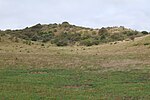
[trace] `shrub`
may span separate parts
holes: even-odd
[[[98,31],[99,36],[100,35],[104,33],[108,33],[107,29],[103,27]]]
[[[111,37],[111,40],[115,41],[119,41],[124,40],[125,36],[124,38],[123,34],[116,33],[116,34],[111,35],[110,39]]]
[[[150,43],[144,43],[144,45],[150,45]]]
[[[141,33],[145,34],[143,35],[150,34],[146,31],[142,31]]]
[[[46,34],[42,34],[41,37],[42,42],[44,42],[44,43],[49,41],[54,38],[54,34],[52,33],[48,33]]]
[[[133,34],[133,32],[127,32],[127,36],[132,36]]]
[[[91,38],[87,38],[89,39],[85,39],[80,41],[80,45],[90,46],[94,45],[98,45],[99,43],[99,41],[95,39]]]
[[[55,36],[51,41],[52,44],[56,44],[58,46],[67,46],[68,44],[68,39],[66,37],[60,36]]]
[[[43,38],[42,42],[45,43],[49,41],[51,39],[45,38]]]
[[[81,38],[82,40],[87,39],[91,37],[91,35],[87,33],[83,33],[85,34],[82,34]]]
[[[5,36],[6,34],[6,32],[2,31],[0,31],[0,36]]]
[[[68,44],[67,40],[63,39],[64,40],[58,40],[55,44],[58,46],[67,46]]]
[[[80,44],[83,45],[88,46],[92,46],[92,43],[90,39],[84,39],[86,40],[81,40]]]
[[[16,37],[13,39],[15,40],[13,41],[18,43],[19,41],[20,40]]]
[[[137,34],[139,33],[136,31],[128,31],[123,33],[126,34],[128,36],[138,35]]]
[[[106,38],[106,34],[105,36],[104,34],[100,36],[100,38],[101,40],[105,40]]]
[[[22,42],[25,44],[30,45],[33,43],[29,40],[27,40]]]
[[[39,31],[42,27],[42,25],[40,24],[36,24],[36,25],[31,27],[32,31]]]
[[[41,46],[44,46],[44,44],[41,44]]]
[[[57,29],[54,29],[54,32],[57,32]]]
[[[77,33],[71,34],[71,33],[67,35],[69,36],[65,37],[70,41],[68,42],[75,42],[80,40],[81,38],[81,34]]]
[[[95,45],[99,45],[99,40],[94,40],[93,43]]]
[[[132,36],[130,38],[133,42],[135,38],[136,37]]]
[[[32,41],[36,41],[40,39],[39,38],[37,35],[34,35],[31,39]]]
[[[71,25],[67,22],[63,22],[62,25],[64,27],[69,27]]]

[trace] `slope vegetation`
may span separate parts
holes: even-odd
[[[130,39],[134,40],[135,37],[139,37],[149,33],[145,32],[140,32],[129,29],[126,28],[122,26],[118,27],[110,27],[98,29],[87,28],[73,25],[71,25],[67,22],[63,22],[62,24],[54,24],[44,25],[38,24],[34,26],[25,28],[26,29],[18,30],[12,30],[0,31],[1,36],[8,35],[9,35],[10,39],[13,40],[17,41],[18,37],[20,39],[26,40],[27,42],[34,41],[39,41],[44,43],[49,42],[52,44],[59,46],[76,45],[84,45],[89,46],[116,41],[120,41]]]

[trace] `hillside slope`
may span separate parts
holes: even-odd
[[[58,46],[77,45],[84,45],[89,46],[96,45],[109,42],[127,40],[125,39],[130,39],[134,40],[135,37],[139,37],[149,33],[135,31],[130,29],[128,29],[122,26],[118,27],[110,27],[98,29],[87,28],[73,25],[71,25],[67,22],[63,22],[62,24],[54,24],[44,25],[38,24],[34,26],[25,28],[26,29],[18,30],[12,30],[0,31],[1,37],[5,35],[9,36],[10,38],[11,39],[17,41],[18,38],[25,40],[28,42],[31,41],[40,41],[45,43],[46,42],[50,42]]]
[[[44,44],[40,42],[32,42],[29,46],[21,42],[12,42],[7,36],[2,38],[3,39],[0,43],[0,99],[23,99],[27,100],[34,99],[63,99],[67,100],[74,99],[89,100],[87,99],[96,100],[102,99],[110,100],[135,99],[149,100],[150,98],[150,41],[150,35],[146,35],[148,36],[139,37],[132,41],[117,41],[117,43],[108,43],[100,45],[92,46],[88,47],[82,46],[71,46],[63,47],[51,46],[51,43],[48,42]]]

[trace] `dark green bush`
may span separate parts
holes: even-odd
[[[54,43],[58,46],[67,46],[68,44],[67,40],[63,39],[64,40],[59,40],[56,42]]]
[[[91,46],[93,45],[90,39],[84,39],[86,40],[81,40],[80,43],[80,45]]]
[[[99,36],[100,35],[109,33],[108,32],[107,29],[103,27],[98,31]]]
[[[37,35],[34,35],[31,39],[32,41],[36,41],[40,39],[39,38]]]
[[[85,39],[80,41],[80,45],[90,46],[94,45],[98,45],[99,43],[99,41],[92,38],[87,38],[89,39]]]
[[[145,34],[143,35],[150,34],[146,31],[142,31],[141,33]]]
[[[112,41],[120,41],[124,40],[125,36],[123,34],[117,33],[112,35],[110,36],[112,37],[110,37]]]
[[[150,43],[144,43],[144,45],[150,45]]]
[[[44,46],[44,44],[41,44],[41,46]]]
[[[66,27],[72,26],[68,23],[70,22],[63,22],[61,25],[61,26]]]
[[[126,34],[128,36],[138,35],[137,34],[139,33],[136,31],[127,31],[123,33]]]

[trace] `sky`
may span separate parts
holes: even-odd
[[[4,30],[7,29],[20,29],[24,28],[28,26],[32,26],[39,23],[44,24],[61,23],[65,21],[68,21],[69,23],[81,26],[89,27],[94,28],[98,28],[112,26],[124,26],[132,29],[141,31],[143,30],[150,31],[150,0],[0,0],[0,29]]]

